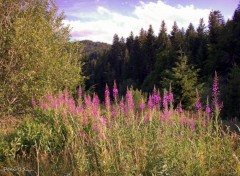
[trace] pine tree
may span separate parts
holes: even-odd
[[[171,43],[173,47],[173,48],[175,51],[182,50],[183,48],[183,33],[179,28],[176,22],[174,22],[174,25],[173,25],[170,37]]]
[[[209,31],[208,38],[209,42],[208,47],[208,57],[206,63],[205,75],[206,74],[210,75],[213,71],[217,70],[219,72],[222,70],[218,67],[221,63],[223,56],[224,58],[224,53],[221,48],[220,46],[221,42],[222,31],[224,27],[225,23],[222,15],[220,11],[211,11],[209,17],[209,26],[208,24]]]
[[[198,28],[197,29],[197,37],[195,45],[197,46],[196,60],[197,64],[197,65],[200,70],[199,75],[200,73],[200,77],[204,77],[204,71],[207,58],[208,50],[207,36],[206,27],[203,18],[201,18],[199,24]]]
[[[186,31],[185,39],[185,43],[187,54],[189,59],[189,63],[193,65],[197,65],[199,64],[197,60],[196,59],[197,52],[198,48],[198,45],[196,45],[197,39],[197,34],[192,23],[190,23]]]
[[[238,117],[239,120],[240,118],[240,79],[240,67],[236,65],[231,69],[231,71],[229,74],[228,80],[226,85],[225,88],[223,98],[224,96],[224,107],[223,109],[224,117],[229,118],[233,118]]]
[[[193,66],[189,66],[188,63],[188,59],[186,55],[180,51],[180,55],[178,58],[177,62],[175,63],[176,65],[172,70],[169,81],[171,80],[172,81],[173,91],[175,95],[176,104],[177,103],[181,102],[183,106],[187,109],[190,109],[194,107],[196,96],[195,92],[196,88],[201,89],[202,85],[198,83],[198,71],[200,70],[196,70]]]

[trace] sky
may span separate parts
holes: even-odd
[[[79,40],[89,40],[103,42],[111,44],[113,39],[113,35],[117,34],[121,37],[127,38],[131,31],[136,35],[138,35],[141,28],[148,30],[150,23],[153,27],[155,35],[158,35],[160,28],[161,22],[163,19],[166,23],[168,32],[171,31],[174,21],[176,21],[179,28],[187,28],[191,21],[196,28],[198,26],[200,18],[204,19],[206,25],[208,22],[208,17],[211,10],[220,10],[226,20],[232,18],[234,12],[237,7],[240,0],[55,0],[55,1],[59,8],[59,12],[64,11],[65,17],[63,21],[64,25],[69,25],[71,29],[72,41]]]

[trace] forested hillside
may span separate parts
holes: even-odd
[[[223,16],[220,11],[212,11],[209,15],[209,21],[204,21],[200,18],[198,26],[194,26],[190,23],[187,29],[183,29],[175,21],[171,30],[167,29],[164,20],[160,25],[160,31],[153,31],[151,24],[148,30],[141,29],[140,34],[134,34],[131,32],[130,36],[125,39],[115,34],[113,38],[113,42],[110,50],[103,53],[95,59],[89,59],[85,60],[86,67],[83,69],[88,79],[85,86],[88,88],[93,86],[99,95],[103,95],[105,84],[112,86],[115,79],[119,86],[121,94],[125,93],[126,88],[131,86],[135,89],[141,89],[146,92],[152,91],[154,86],[160,89],[167,88],[171,85],[176,97],[177,102],[181,101],[184,107],[191,109],[194,105],[196,87],[205,99],[207,94],[211,91],[210,85],[215,71],[219,74],[221,97],[224,103],[224,117],[231,117],[240,116],[240,74],[239,70],[240,58],[240,6],[238,6],[233,15],[232,19],[225,21]]]
[[[43,176],[67,175],[71,176],[140,175],[201,175],[211,176],[223,175],[240,176],[240,131],[238,119],[224,120],[228,118],[240,117],[240,5],[236,10],[231,20],[225,21],[223,17],[219,11],[212,11],[209,16],[209,22],[204,22],[201,18],[198,26],[189,25],[186,30],[182,29],[175,22],[172,28],[167,30],[164,20],[160,25],[160,32],[154,32],[151,24],[146,32],[143,28],[138,35],[132,33],[125,39],[114,34],[112,45],[92,41],[72,42],[69,27],[65,27],[63,23],[64,15],[58,12],[58,7],[53,0],[0,0],[0,135],[0,176],[16,175]],[[85,30],[88,36],[94,34]],[[72,11],[73,5],[69,3]]]

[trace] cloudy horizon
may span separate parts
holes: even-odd
[[[205,7],[201,4],[195,4],[187,0],[179,1],[174,4],[174,0],[164,1],[159,0],[157,1],[150,0],[146,1],[137,1],[133,0],[129,1],[111,1],[111,3],[106,0],[66,0],[61,2],[58,0],[56,1],[60,11],[64,11],[66,17],[63,22],[66,25],[70,25],[72,38],[71,40],[89,40],[103,42],[111,44],[113,39],[113,35],[117,34],[121,37],[127,38],[131,31],[136,35],[138,35],[141,28],[147,30],[151,24],[152,25],[156,36],[158,34],[162,19],[166,23],[168,32],[171,31],[174,21],[176,21],[179,27],[186,29],[191,21],[195,28],[198,26],[200,18],[203,18],[206,26],[208,22],[208,17],[211,10],[220,10],[224,16],[226,20],[232,17],[235,5],[237,8],[238,0],[233,0],[233,4],[227,8],[221,9],[216,9],[220,4],[224,5],[225,1],[215,1],[215,7],[209,5]]]

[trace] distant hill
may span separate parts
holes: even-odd
[[[84,45],[83,54],[86,56],[94,55],[99,54],[103,54],[104,52],[109,50],[111,46],[111,45],[106,43],[100,42],[95,42],[88,40],[84,40],[79,42]]]

